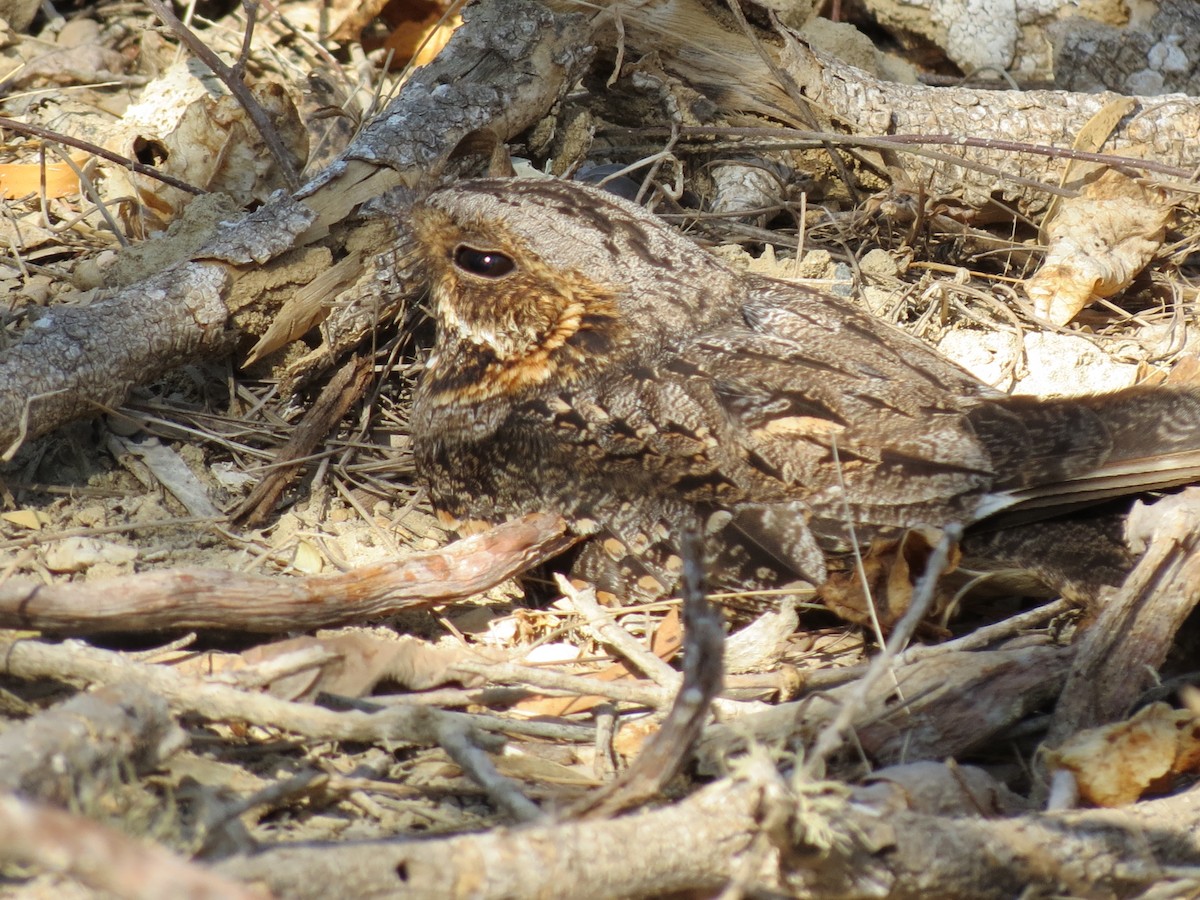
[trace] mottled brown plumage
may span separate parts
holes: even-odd
[[[412,234],[431,283],[438,322],[438,340],[414,404],[412,423],[417,465],[435,506],[457,517],[496,520],[535,510],[559,511],[627,573],[669,588],[679,572],[674,539],[680,521],[696,514],[710,537],[718,580],[731,585],[825,578],[824,555],[847,550],[852,522],[858,541],[890,536],[914,525],[972,524],[1011,508],[1073,506],[1105,497],[1196,480],[1200,473],[1200,395],[1184,390],[1139,387],[1114,394],[1048,401],[1002,395],[911,337],[828,295],[774,280],[734,272],[645,211],[593,188],[550,180],[465,182],[434,193],[414,211]]]

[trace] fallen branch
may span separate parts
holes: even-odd
[[[0,459],[11,458],[21,444],[69,421],[122,405],[129,389],[198,358],[222,355],[262,333],[252,330],[279,318],[280,307],[302,295],[308,302],[290,311],[280,344],[317,324],[334,306],[368,306],[368,325],[396,307],[400,286],[376,273],[377,266],[395,267],[396,223],[381,214],[355,217],[364,204],[393,188],[426,185],[465,135],[483,130],[505,141],[535,123],[580,76],[591,57],[589,25],[578,14],[555,14],[533,0],[501,0],[472,7],[465,24],[438,59],[413,77],[387,109],[368,125],[338,161],[293,196],[283,196],[218,231],[194,258],[181,261],[149,281],[136,283],[86,307],[58,306],[45,309],[0,357]]]
[[[1029,216],[1044,210],[1071,164],[1066,152],[1092,119],[1117,101],[1131,104],[1103,146],[1108,153],[1146,159],[1190,173],[1194,168],[1194,136],[1200,129],[1200,99],[1182,96],[1125,98],[1115,94],[1060,91],[1003,91],[901,84],[872,77],[869,73],[813,49],[790,34],[769,44],[723,22],[705,0],[652,0],[619,13],[626,55],[651,52],[669,72],[714,102],[730,125],[763,125],[763,117],[810,133],[797,136],[818,148],[846,134],[867,139],[887,137],[887,147],[868,140],[867,145],[881,150],[877,172],[887,178],[903,175],[902,186],[919,187],[929,197],[950,197],[979,208],[1000,197]],[[1175,201],[1195,210],[1199,199],[1187,177],[1179,177]],[[551,0],[556,9],[572,8],[573,0]],[[829,134],[811,134],[813,116]],[[1014,134],[1034,149],[1027,153],[1013,141]],[[769,64],[760,56],[760,45],[773,61]]]
[[[662,896],[678,892],[714,893],[735,884],[747,895],[826,896],[954,897],[963,900],[1003,900],[1027,892],[1130,896],[1162,883],[1171,867],[1200,865],[1200,790],[1119,810],[1032,814],[997,819],[929,814],[877,803],[868,789],[841,792],[833,785],[818,784],[789,788],[765,760],[750,761],[747,777],[723,780],[675,804],[641,814],[600,821],[570,822],[423,841],[374,841],[355,845],[283,847],[221,863],[217,870],[239,879],[263,881],[279,894],[301,899],[335,895],[408,897],[463,896],[463,884],[474,899],[549,896],[571,899]]]
[[[183,900],[267,900],[270,895],[263,889],[244,885],[189,862],[165,850],[80,816],[9,795],[0,796],[0,862],[30,865],[73,878],[82,885],[102,895],[137,900],[154,900],[167,896]]]
[[[1097,619],[1088,628],[1055,711],[1048,742],[1053,747],[1080,730],[1111,722],[1127,714],[1141,695],[1154,686],[1156,675],[1176,640],[1179,631],[1200,600],[1200,488],[1191,488],[1152,504],[1141,504],[1131,513],[1128,529],[1131,546],[1144,545],[1145,553],[1122,586],[1105,594]]]
[[[405,610],[464,598],[488,589],[565,550],[576,541],[559,517],[544,514],[528,516],[431,551],[411,554],[404,559],[367,566],[334,575],[289,578],[207,569],[181,569],[141,573],[93,582],[33,585],[16,580],[0,585],[0,627],[40,630],[74,635],[161,630],[215,629],[269,633],[290,632],[383,618]]]
[[[477,724],[472,716],[422,707],[399,706],[374,712],[334,711],[303,703],[292,702],[181,674],[167,666],[135,662],[115,652],[89,647],[77,641],[51,644],[33,640],[0,640],[0,673],[27,680],[50,679],[85,685],[125,681],[135,683],[161,696],[175,713],[193,715],[210,721],[242,722],[319,741],[356,741],[391,747],[404,743],[425,746],[437,746],[441,729]],[[475,735],[485,747],[498,750],[503,741],[480,731]]]
[[[1038,707],[1054,700],[1063,687],[1074,652],[1073,648],[1038,645],[1009,649],[948,653],[923,657],[912,663],[895,665],[895,679],[882,679],[862,698],[858,680],[707,729],[700,753],[707,758],[722,756],[754,739],[777,747],[806,741],[833,720],[846,703],[858,710],[850,724],[856,742],[875,764],[954,757],[991,740]]]

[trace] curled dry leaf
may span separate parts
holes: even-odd
[[[778,609],[768,611],[749,625],[729,637],[726,642],[724,659],[726,672],[739,673],[765,670],[775,665],[787,650],[788,640],[795,631],[799,622],[795,595],[789,595],[783,599]]]
[[[866,576],[866,587],[853,560],[848,560],[847,571],[834,572],[818,590],[818,596],[834,613],[855,624],[868,625],[872,622],[870,604],[874,605],[880,625],[887,631],[903,615],[910,605],[915,585],[925,571],[930,554],[941,538],[941,532],[933,528],[923,527],[908,530],[899,540],[874,541],[862,557],[862,570]],[[954,572],[961,557],[961,552],[955,547],[944,572]],[[929,610],[936,617],[943,611],[946,599],[939,594]]]
[[[335,41],[362,40],[369,49],[376,49],[377,41],[367,31],[373,20],[382,19],[390,30],[381,47],[390,55],[391,68],[398,69],[407,65],[420,66],[429,63],[446,44],[454,30],[463,23],[459,14],[447,15],[452,4],[444,0],[368,0],[358,3],[333,3],[329,14],[332,24],[331,34]]]
[[[211,74],[198,76],[199,67],[194,61],[183,61],[173,66],[144,89],[140,102],[131,105],[110,139],[105,142],[109,149],[135,159],[151,159],[159,170],[205,190],[231,195],[240,208],[265,201],[272,192],[287,185],[246,113]],[[308,156],[308,137],[290,96],[281,85],[263,83],[252,89],[300,169]],[[144,206],[143,212],[153,231],[167,226],[194,196],[118,167],[108,167],[111,177],[125,180]]]
[[[981,768],[929,760],[886,767],[872,773],[863,787],[855,788],[855,801],[870,803],[875,809],[885,809],[889,812],[915,812],[932,815],[981,816],[1015,815],[1028,810],[1030,804]]]
[[[241,662],[248,666],[259,666],[301,650],[324,650],[327,654],[316,667],[284,675],[268,683],[267,690],[273,695],[292,700],[313,698],[320,692],[356,697],[368,695],[380,681],[390,679],[409,689],[418,690],[439,686],[450,681],[481,680],[474,676],[448,676],[447,672],[455,663],[474,658],[467,651],[433,646],[410,636],[392,641],[358,633],[321,637],[302,637],[254,647],[241,655]]]
[[[392,53],[392,68],[398,68],[407,65],[420,66],[429,63],[448,42],[452,34],[462,23],[461,17],[456,14],[447,16],[447,4],[436,0],[393,0],[384,7],[382,17],[392,28],[383,46]]]
[[[1059,204],[1051,221],[1042,227],[1049,249],[1042,268],[1026,283],[1026,291],[1038,315],[1056,325],[1065,324],[1093,301],[1110,297],[1126,288],[1159,249],[1173,208],[1163,191],[1144,186],[1119,172],[1107,171],[1085,187],[1081,196]]]
[[[1079,732],[1057,749],[1046,754],[1046,765],[1052,770],[1067,770],[1075,777],[1080,795],[1085,801],[1098,806],[1113,807],[1132,803],[1148,793],[1162,793],[1170,788],[1175,778],[1200,767],[1200,721],[1192,711],[1176,710],[1164,703],[1155,703],[1143,708],[1129,720]]]

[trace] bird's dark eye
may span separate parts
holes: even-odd
[[[457,247],[454,252],[454,263],[461,270],[480,277],[496,279],[503,277],[515,270],[516,264],[511,257],[499,251],[479,249],[463,244]]]

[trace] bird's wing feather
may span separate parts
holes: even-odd
[[[768,305],[768,297],[748,308],[744,327],[727,327],[695,339],[676,361],[666,364],[693,396],[707,393],[729,425],[729,439],[735,441],[742,475],[753,487],[746,494],[759,499],[805,500],[820,519],[848,518],[866,528],[969,520],[980,496],[996,478],[994,449],[977,434],[969,412],[997,394],[919,343],[893,340],[880,346],[872,321],[852,311],[826,308],[827,298],[814,298],[810,305]]]

